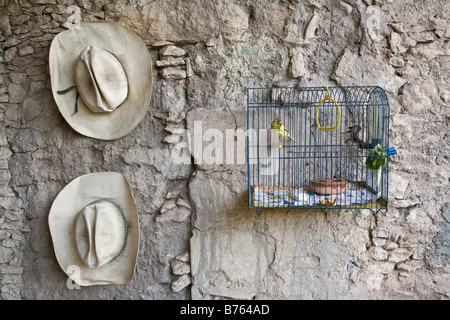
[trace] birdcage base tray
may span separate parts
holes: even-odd
[[[304,209],[321,208],[362,209],[366,208],[378,211],[380,209],[386,209],[386,201],[380,197],[380,195],[373,192],[362,183],[354,184],[348,183],[342,193],[338,194],[320,194],[312,192],[309,187],[267,187],[255,185],[252,190],[252,207],[260,210],[266,208],[291,208]]]

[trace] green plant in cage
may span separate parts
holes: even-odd
[[[377,144],[369,153],[369,155],[366,161],[366,167],[371,170],[376,170],[377,172],[375,181],[377,185],[378,186],[381,179],[381,174],[382,168],[386,165],[387,161],[387,157],[388,153],[382,149],[381,145]]]

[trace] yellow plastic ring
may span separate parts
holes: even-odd
[[[340,108],[338,104],[334,99],[330,98],[329,99],[328,92],[326,98],[322,100],[316,110],[316,119],[317,125],[320,130],[334,130],[339,126],[341,118],[341,112]],[[326,101],[332,101],[337,106],[339,114],[337,124],[333,127],[321,127],[319,121],[319,112],[320,106]]]

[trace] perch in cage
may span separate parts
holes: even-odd
[[[388,180],[389,156],[393,154],[393,149],[389,147],[389,106],[386,93],[382,88],[375,86],[350,86],[342,87],[247,88],[247,115],[248,205],[260,212],[266,208],[351,208],[370,209],[375,212],[388,207]]]

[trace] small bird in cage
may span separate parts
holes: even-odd
[[[350,137],[350,138],[346,140],[346,142],[349,141],[360,144],[363,142],[359,137],[359,133],[361,130],[361,126],[357,125],[355,125],[348,127],[348,129],[347,133],[349,133]]]
[[[293,141],[295,141],[294,140],[286,129],[278,117],[271,123],[271,129],[275,131],[275,133],[279,135],[281,137],[286,137]]]

